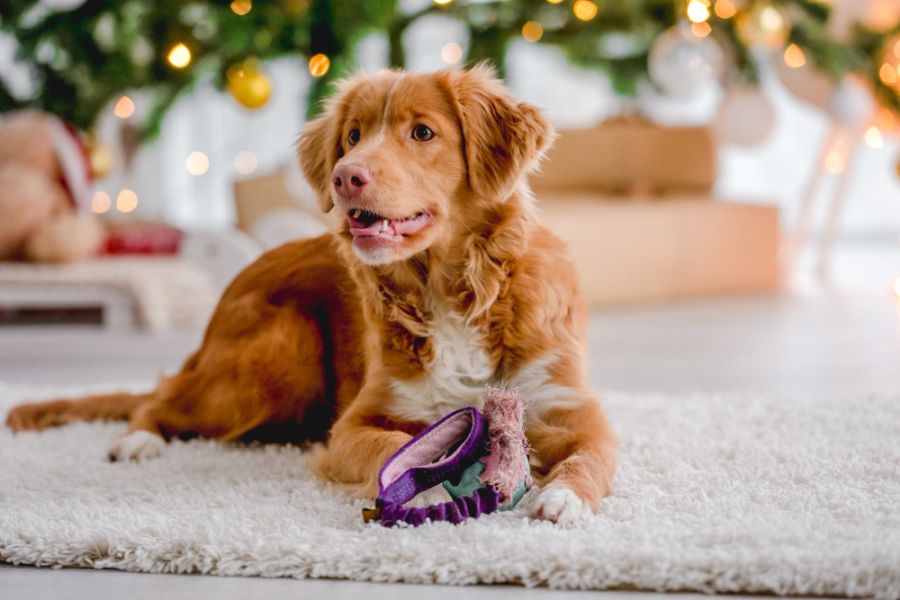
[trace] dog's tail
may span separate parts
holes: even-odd
[[[32,430],[41,430],[77,421],[120,420],[127,420],[140,405],[155,398],[156,391],[142,394],[124,393],[117,393],[97,395],[74,399],[60,399],[38,403],[24,404],[17,406],[10,411],[6,419],[6,425],[15,431]]]

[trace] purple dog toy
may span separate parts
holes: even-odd
[[[485,393],[483,414],[474,407],[462,408],[447,415],[421,432],[386,461],[379,473],[379,495],[374,509],[363,509],[364,521],[378,520],[384,527],[403,522],[416,527],[428,521],[448,521],[454,524],[502,509],[512,508],[532,485],[527,457],[527,445],[524,434],[524,407],[520,397],[515,391],[491,388]],[[421,508],[405,506],[417,495],[439,484],[445,486],[453,500]]]

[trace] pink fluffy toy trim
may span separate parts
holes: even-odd
[[[484,397],[484,408],[482,412],[489,424],[490,448],[489,467],[482,476],[483,481],[491,484],[508,500],[513,497],[514,492],[527,476],[527,466],[525,458],[528,448],[524,430],[524,401],[516,390],[492,387],[487,390]]]

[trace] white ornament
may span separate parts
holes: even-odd
[[[851,76],[844,78],[834,91],[830,103],[830,112],[835,121],[846,126],[861,127],[869,121],[875,109],[875,103],[871,93],[859,80]]]
[[[660,34],[653,43],[648,58],[648,68],[650,76],[655,85],[668,95],[685,97],[693,94],[703,85],[719,79],[724,63],[723,51],[717,42],[709,36],[701,38],[694,36],[687,24],[683,23],[672,27]]]
[[[821,71],[817,69],[808,61],[802,66],[793,68],[786,65],[781,58],[774,60],[775,67],[779,77],[785,87],[795,96],[823,110],[829,109],[835,86],[834,82]]]
[[[755,146],[765,141],[774,129],[776,114],[772,104],[758,86],[741,86],[729,88],[712,125],[716,137],[723,142],[743,146]]]

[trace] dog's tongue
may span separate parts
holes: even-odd
[[[362,222],[352,217],[348,216],[348,221],[350,225],[350,232],[355,237],[374,237],[378,236],[388,238],[413,234],[419,231],[427,224],[430,217],[424,213],[411,218],[399,220],[390,220],[384,219],[378,220],[367,226]]]
[[[347,218],[350,222],[350,232],[355,237],[373,237],[379,235],[383,227],[383,220],[376,221],[370,225],[366,226],[352,218]],[[390,233],[390,225],[388,225],[386,233]]]

